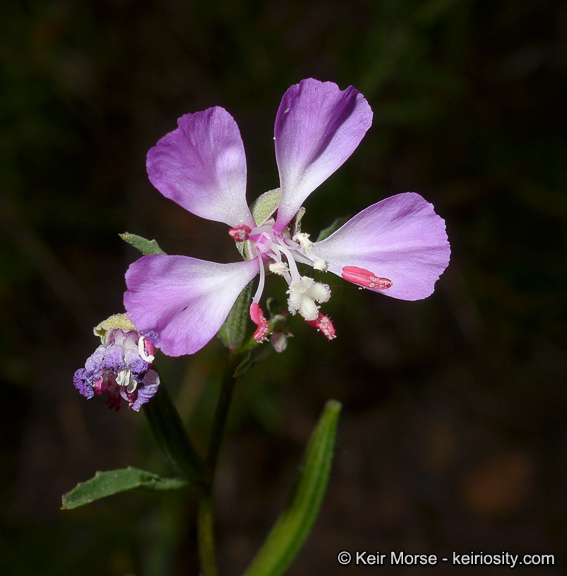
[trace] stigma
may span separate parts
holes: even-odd
[[[287,293],[289,295],[288,302],[288,309],[292,315],[299,313],[305,320],[309,322],[317,320],[319,313],[319,307],[316,303],[322,303],[326,302],[330,299],[331,293],[329,285],[314,281],[311,277],[303,276],[298,280],[293,280],[290,284]]]

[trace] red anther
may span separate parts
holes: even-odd
[[[258,326],[253,336],[256,341],[260,342],[264,341],[269,333],[269,327],[264,314],[260,306],[256,303],[252,303],[250,307],[250,314],[251,320]]]
[[[250,234],[252,230],[248,225],[242,224],[243,225],[238,225],[233,228],[229,229],[228,234],[237,242],[243,242],[248,239]]]
[[[320,313],[319,312],[317,319],[313,321],[307,321],[307,325],[308,324],[320,330],[327,339],[330,340],[335,339],[336,335],[335,329],[330,318]]]
[[[368,270],[352,266],[347,266],[342,268],[342,277],[346,280],[361,286],[375,290],[385,290],[391,288],[393,283],[390,279],[382,277],[378,277]]]

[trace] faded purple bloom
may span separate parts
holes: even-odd
[[[259,285],[250,308],[250,317],[258,327],[254,336],[258,341],[266,338],[270,329],[260,305],[266,269],[283,277],[288,285],[288,310],[293,315],[298,314],[330,339],[334,338],[335,330],[330,319],[320,312],[320,306],[331,298],[329,286],[300,273],[297,264],[306,264],[317,270],[331,272],[362,287],[404,300],[418,300],[430,295],[438,278],[448,265],[450,252],[444,221],[434,212],[433,206],[416,193],[399,194],[368,207],[324,240],[313,242],[298,228],[305,199],[350,157],[371,125],[372,112],[365,98],[353,86],[341,91],[336,84],[308,79],[287,89],[277,112],[274,139],[281,187],[261,195],[251,212],[246,203],[246,164],[243,143],[235,121],[224,108],[217,107],[180,117],[177,129],[163,137],[148,153],[147,168],[150,181],[164,195],[198,216],[228,224],[230,236],[237,241],[245,260],[230,264],[220,264],[183,256],[148,255],[130,265],[126,275],[127,290],[123,300],[129,317],[148,338],[166,354],[176,356],[194,353],[205,345],[220,329],[238,295],[256,275],[260,275]]]
[[[101,337],[102,343],[87,360],[84,368],[78,369],[74,375],[74,387],[89,400],[95,395],[109,394],[106,401],[110,408],[119,409],[123,398],[133,410],[137,411],[156,394],[160,386],[160,377],[152,368],[154,347],[145,337],[141,336],[124,314],[113,316],[95,328],[95,334]]]

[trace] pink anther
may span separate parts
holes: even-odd
[[[308,324],[320,330],[327,339],[330,340],[335,339],[336,335],[335,329],[330,318],[320,313],[319,312],[317,319],[313,321],[307,321],[307,325]]]
[[[253,336],[256,341],[261,342],[265,340],[269,332],[269,328],[268,323],[262,310],[257,303],[252,303],[250,307],[250,314],[251,320],[258,326]]]
[[[243,225],[238,225],[228,230],[229,235],[237,242],[243,242],[248,239],[250,234],[252,230],[248,225],[242,224]]]
[[[368,270],[352,266],[347,266],[342,268],[342,277],[346,280],[361,286],[375,290],[385,290],[391,288],[393,283],[390,279],[382,277],[378,277]]]

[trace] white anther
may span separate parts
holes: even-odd
[[[314,262],[312,267],[316,270],[326,272],[328,269],[329,265],[328,261],[325,260],[321,258],[317,258]]]
[[[289,267],[286,262],[280,261],[278,262],[274,262],[270,264],[269,265],[269,270],[273,273],[282,276],[288,273],[289,273]]]
[[[309,234],[305,233],[298,233],[293,236],[292,240],[298,243],[301,247],[305,253],[309,253],[312,249],[313,243],[309,239]]]

